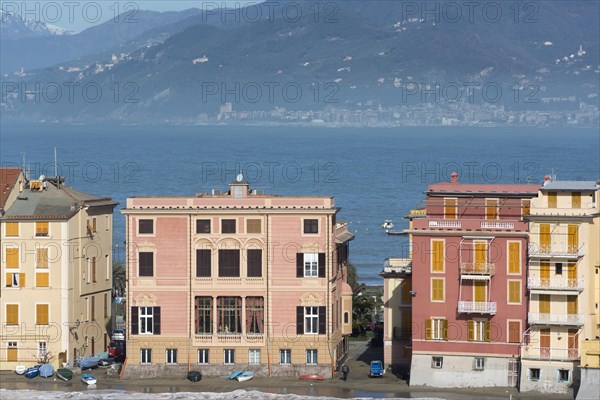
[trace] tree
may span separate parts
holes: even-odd
[[[382,303],[380,294],[372,295],[366,291],[366,285],[360,284],[354,292],[353,295],[353,330],[357,332],[360,336],[364,335],[370,325],[377,321],[380,311]]]
[[[125,267],[124,263],[116,260],[113,264],[113,293],[117,296],[123,296],[125,292],[126,286],[126,280]]]

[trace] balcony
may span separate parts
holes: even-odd
[[[583,314],[567,314],[545,313],[539,313],[529,312],[528,315],[528,320],[529,324],[550,325],[575,326],[579,326],[583,325]]]
[[[578,360],[580,356],[579,348],[560,348],[540,347],[525,344],[522,348],[522,358],[527,359],[554,361],[569,361]]]
[[[460,229],[462,224],[461,225],[461,221],[457,220],[432,220],[428,221],[428,227],[431,228],[443,228]]]
[[[383,274],[392,274],[407,275],[411,274],[412,270],[412,260],[408,258],[388,258],[384,260],[383,269]]]
[[[462,301],[458,301],[458,313],[468,313],[491,314],[496,314],[497,304],[496,302],[484,302]]]
[[[582,257],[584,254],[583,248],[584,244],[578,247],[574,246],[568,246],[560,248],[557,246],[546,245],[542,245],[535,243],[530,243],[528,248],[529,256],[533,258],[552,258],[575,259]]]
[[[482,221],[480,225],[481,229],[497,229],[512,230],[516,227],[515,226],[514,222],[489,221]]]
[[[531,290],[551,290],[574,291],[581,292],[584,288],[584,280],[580,279],[540,278],[527,278],[527,287]]]
[[[468,218],[454,219],[432,218],[413,219],[413,230],[456,230],[476,232],[486,232],[517,231],[522,232],[528,230],[528,223],[524,221],[520,221],[515,219],[505,220],[488,220]]]
[[[491,263],[473,263],[463,262],[460,267],[460,271],[461,275],[468,275],[489,276],[493,276],[495,273],[495,264]]]

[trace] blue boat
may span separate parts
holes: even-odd
[[[242,370],[238,370],[236,371],[232,374],[229,377],[230,380],[234,380],[235,379],[240,375],[244,373],[244,371]]]
[[[82,382],[87,384],[88,385],[95,385],[97,381],[95,377],[93,375],[89,374],[83,374],[81,377]]]
[[[83,369],[87,369],[96,368],[100,362],[100,358],[98,357],[93,356],[91,357],[84,357],[78,360],[78,365]]]
[[[39,371],[39,375],[44,378],[52,377],[54,374],[54,368],[52,365],[48,364],[44,364],[40,367]]]
[[[239,381],[237,382],[242,382],[250,380],[254,377],[254,373],[249,371],[245,372],[244,372],[236,377],[236,379]]]
[[[25,376],[30,379],[37,377],[40,373],[40,365],[36,365],[38,366],[31,367],[26,370],[24,374],[24,376]]]

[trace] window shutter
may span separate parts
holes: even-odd
[[[326,316],[326,307],[321,305],[318,309],[319,327],[319,334],[326,334],[326,325],[327,321]]]
[[[426,340],[432,340],[433,338],[432,319],[428,318],[427,320],[426,318],[426,325],[425,329],[426,333]]]
[[[324,278],[325,277],[326,263],[325,253],[318,253],[318,275],[320,278]]]
[[[467,321],[468,331],[468,339],[469,341],[473,341],[474,339],[474,322],[473,320],[469,320]]]
[[[485,336],[484,340],[489,342],[490,340],[491,342],[491,321],[486,321],[485,324]]]
[[[196,277],[211,277],[211,250],[197,249],[196,252]]]
[[[160,335],[161,333],[161,322],[160,307],[153,307],[153,334],[156,335]]]
[[[247,277],[262,277],[262,249],[249,249],[247,252]]]
[[[5,275],[6,277],[5,282],[5,286],[7,287],[11,287],[12,285],[12,273],[6,273]]]
[[[304,307],[300,306],[297,306],[296,320],[297,332],[298,335],[304,334]]]
[[[443,334],[443,338],[444,340],[448,340],[448,320],[444,319],[443,321],[442,319]]]
[[[25,273],[20,273],[19,276],[19,285],[21,288],[25,287]]]
[[[139,332],[139,318],[138,307],[131,307],[131,333],[136,336]]]
[[[297,275],[298,278],[303,277],[304,277],[304,254],[302,253],[297,253],[296,259]]]

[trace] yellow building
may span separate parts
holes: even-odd
[[[116,203],[109,198],[101,198],[64,186],[62,177],[45,178],[40,180],[28,180],[19,172],[10,194],[3,195],[2,214],[0,218],[0,244],[2,259],[0,274],[0,370],[12,369],[17,365],[30,366],[48,357],[55,367],[67,362],[71,364],[79,357],[92,355],[106,350],[108,339],[107,329],[110,323],[112,278],[112,213]],[[13,179],[15,175],[2,172],[2,177]]]
[[[529,295],[528,326],[522,345],[521,383],[520,390],[525,391],[533,390],[545,392],[566,393],[571,387],[578,388],[580,375],[579,366],[582,341],[593,339],[600,334],[598,312],[598,273],[599,213],[598,200],[600,186],[594,181],[551,181],[547,176],[544,185],[540,190],[538,197],[532,199],[530,212],[529,263],[527,285]]]

